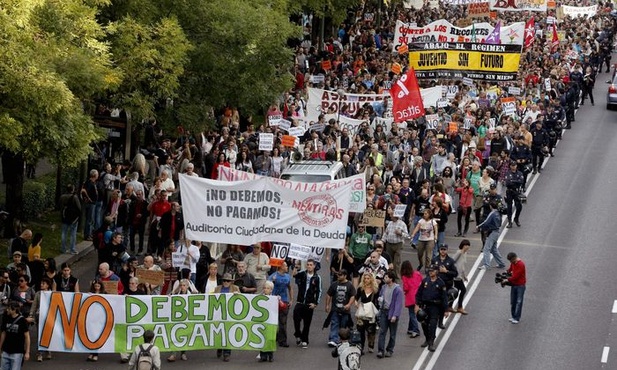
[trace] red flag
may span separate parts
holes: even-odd
[[[551,52],[555,52],[556,51],[558,46],[559,46],[559,39],[555,23],[553,23],[552,26],[552,35],[551,48]]]
[[[528,21],[527,21],[525,25],[524,38],[524,47],[526,48],[530,48],[534,42],[535,38],[535,21],[533,17]]]
[[[407,73],[402,76],[390,90],[390,93],[392,97],[393,105],[394,122],[401,122],[417,118],[424,115],[425,112],[415,72],[411,67]]]

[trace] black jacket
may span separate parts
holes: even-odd
[[[321,279],[317,272],[314,273],[310,280],[308,289],[306,289],[307,280],[308,276],[306,271],[302,271],[297,273],[295,277],[295,281],[298,286],[297,302],[308,305],[312,303],[318,305],[320,301],[322,291],[321,284]]]

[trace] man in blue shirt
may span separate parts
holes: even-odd
[[[501,213],[498,211],[496,202],[492,201],[489,204],[491,211],[484,222],[478,225],[477,229],[485,232],[487,237],[483,249],[483,265],[478,268],[481,269],[490,269],[490,255],[492,254],[498,264],[497,268],[505,268],[505,264],[498,248],[497,242],[502,221]]]
[[[277,335],[277,342],[280,347],[289,347],[287,340],[287,324],[289,308],[291,304],[293,293],[290,274],[288,272],[288,266],[286,262],[283,262],[277,269],[277,271],[270,275],[266,280],[273,282],[274,286],[272,295],[278,296],[280,301],[279,306],[279,323]]]

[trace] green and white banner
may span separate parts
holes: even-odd
[[[153,296],[126,296],[77,293],[42,292],[39,319],[39,350],[68,352],[128,353],[143,342],[142,335],[148,328],[155,332],[155,344],[163,351],[218,349],[229,349],[274,351],[276,347],[276,334],[278,326],[278,299],[272,296],[241,294],[229,294]]]

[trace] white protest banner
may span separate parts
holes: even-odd
[[[154,343],[163,353],[183,350],[232,349],[272,351],[276,350],[276,335],[278,327],[278,298],[274,296],[243,294],[207,294],[162,296],[158,295],[105,295],[41,291],[39,318],[39,351],[86,353],[132,353],[137,346],[143,343],[143,332],[148,329],[155,331]]]
[[[501,0],[490,0],[490,9],[494,11],[514,11],[519,12],[526,11],[530,11],[547,12],[547,0],[515,0],[511,1]]]
[[[508,115],[512,115],[516,113],[516,99],[513,97],[508,97],[506,98],[501,98],[502,109],[504,114]]]
[[[467,86],[473,86],[473,79],[466,77],[465,76],[462,80],[463,84]]]
[[[182,244],[180,244],[178,248],[174,251],[172,253],[172,267],[180,269],[189,267],[185,262],[187,257],[188,251],[188,247]]]
[[[550,78],[546,78],[545,77],[544,82],[545,89],[547,92],[551,90],[551,80]]]
[[[304,127],[290,127],[287,131],[290,136],[297,136],[295,137],[303,136],[305,132],[305,131]]]
[[[383,101],[384,97],[390,97],[390,93],[380,94],[346,94],[340,98],[337,92],[314,88],[309,88],[309,97],[307,103],[307,115],[306,120],[311,121],[317,121],[321,113],[325,114],[330,110],[333,114],[337,115],[342,104],[347,104],[347,111],[351,116],[355,116],[361,107],[366,103],[374,104],[373,103]],[[441,98],[441,87],[434,87],[420,90],[424,106],[434,106],[439,98]]]
[[[282,118],[282,115],[278,114],[274,115],[272,115],[268,116],[268,122],[270,126],[278,126],[279,122]]]
[[[364,172],[356,175],[341,179],[309,184],[305,183],[280,179],[275,179],[269,178],[286,188],[300,191],[313,192],[319,192],[326,191],[346,185],[352,186],[349,208],[350,212],[360,213],[364,212],[366,205],[366,188]],[[256,180],[262,178],[262,176],[222,166],[218,166],[218,179],[222,181],[243,181]]]
[[[519,87],[511,86],[509,87],[508,88],[508,93],[515,96],[520,96],[521,92],[520,88]]]
[[[578,7],[572,6],[562,5],[563,14],[572,18],[582,17],[585,16],[588,18],[595,16],[597,12],[598,6],[597,4],[592,6]]]
[[[283,130],[288,131],[291,126],[292,122],[289,121],[284,119],[280,119],[278,124],[279,128]]]
[[[456,26],[446,20],[441,19],[422,27],[418,27],[414,24],[397,21],[396,25],[392,52],[396,52],[399,46],[403,44],[421,43],[452,42],[473,42],[474,36],[477,43],[484,43],[485,39],[493,32],[494,28],[492,25],[486,22],[476,23],[470,26],[462,28]],[[510,44],[523,45],[525,22],[517,22],[510,25],[500,27],[500,39],[503,44]]]
[[[394,217],[403,218],[407,205],[403,204],[397,204],[395,207],[393,215]]]
[[[409,9],[413,8],[417,10],[421,9],[423,5],[423,0],[403,0],[403,6],[405,9]]]
[[[426,124],[426,128],[428,129],[432,129],[432,130],[436,129],[439,122],[439,118],[438,114],[431,114],[425,116]]]
[[[268,177],[263,177],[248,181],[237,181],[229,182],[213,180],[179,174],[184,210],[185,231],[187,239],[221,243],[227,243],[231,240],[240,245],[249,245],[264,241],[294,242],[300,238],[313,246],[339,248],[344,247],[349,209],[353,187],[352,183],[329,188],[318,183],[297,183],[297,187],[293,189],[285,187],[286,181]]]
[[[259,136],[259,150],[262,151],[271,151],[273,148],[274,139],[274,135],[271,133],[260,133]]]

